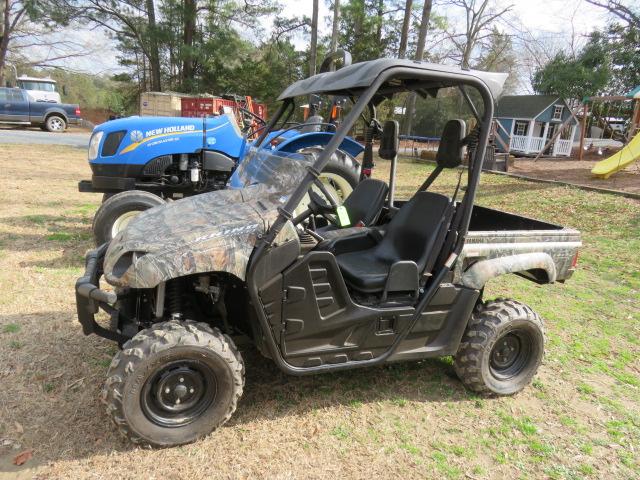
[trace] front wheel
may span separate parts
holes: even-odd
[[[112,361],[102,395],[108,414],[120,432],[135,444],[156,447],[169,447],[189,443],[207,435],[230,419],[235,410],[244,386],[244,364],[239,352],[230,338],[204,323],[170,321],[157,324],[140,332],[124,344],[122,351],[118,352]]]
[[[141,212],[151,208],[165,203],[163,199],[158,196],[148,192],[137,190],[131,190],[118,193],[104,200],[102,204],[97,211],[94,217],[92,228],[96,245],[100,245],[110,240],[127,226],[130,221]]]
[[[47,131],[54,133],[58,133],[63,132],[66,128],[66,123],[65,119],[60,116],[56,115],[51,115],[46,119],[45,123],[45,127]]]
[[[542,361],[544,353],[544,329],[542,320],[528,305],[512,300],[496,300],[479,305],[472,315],[455,358],[454,367],[458,376],[467,387],[477,392],[501,395],[511,395],[520,391],[529,384],[536,373]]]

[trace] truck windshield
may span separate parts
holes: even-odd
[[[55,92],[55,84],[47,82],[27,81],[21,81],[20,83],[22,88],[26,90],[38,91]]]
[[[292,191],[303,179],[307,171],[307,167],[313,164],[314,156],[306,156],[299,153],[292,153],[252,147],[233,174],[229,182],[231,188],[243,188],[258,184],[264,185],[270,190],[280,193],[287,193]]]

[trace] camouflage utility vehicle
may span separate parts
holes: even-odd
[[[580,240],[578,231],[473,204],[489,138],[495,98],[499,95],[506,75],[400,60],[383,59],[356,64],[294,83],[279,96],[283,104],[231,178],[229,188],[184,199],[143,212],[108,243],[87,254],[86,273],[76,284],[77,314],[86,334],[94,333],[117,342],[123,348],[113,357],[102,397],[117,428],[135,444],[169,446],[191,442],[217,428],[231,417],[244,388],[245,364],[233,338],[247,339],[286,373],[297,375],[326,372],[453,354],[457,374],[468,389],[500,395],[514,394],[524,388],[536,373],[544,353],[543,321],[530,307],[513,300],[484,301],[483,288],[495,276],[514,273],[541,284],[566,281],[574,271]],[[407,201],[395,198],[398,122],[388,119],[382,129],[379,157],[390,161],[390,182],[364,178],[341,206],[324,193],[319,173],[360,118],[373,126],[376,110],[396,111],[391,100],[413,92],[428,102],[446,91],[457,95],[475,126],[467,133],[465,120],[444,120],[434,171]],[[348,97],[352,102],[347,114],[323,152],[316,156],[259,148],[270,132],[283,127],[294,108],[313,94]],[[457,186],[448,184],[448,195],[434,192],[441,171],[459,167],[466,154],[468,169],[458,168]],[[100,287],[103,278],[114,290]]]

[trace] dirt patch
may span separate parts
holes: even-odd
[[[593,160],[577,160],[568,158],[540,159],[536,161],[526,158],[516,158],[513,167],[510,167],[509,172],[520,175],[547,180],[552,180],[607,189],[618,190],[635,193],[640,193],[640,161],[628,166],[625,170],[615,173],[608,179],[593,178],[591,170],[600,158]]]

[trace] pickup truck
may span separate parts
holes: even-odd
[[[71,124],[78,124],[81,118],[81,113],[79,105],[47,102],[31,102],[25,90],[17,88],[0,87],[0,123],[39,126],[44,130],[57,133],[62,132]]]

